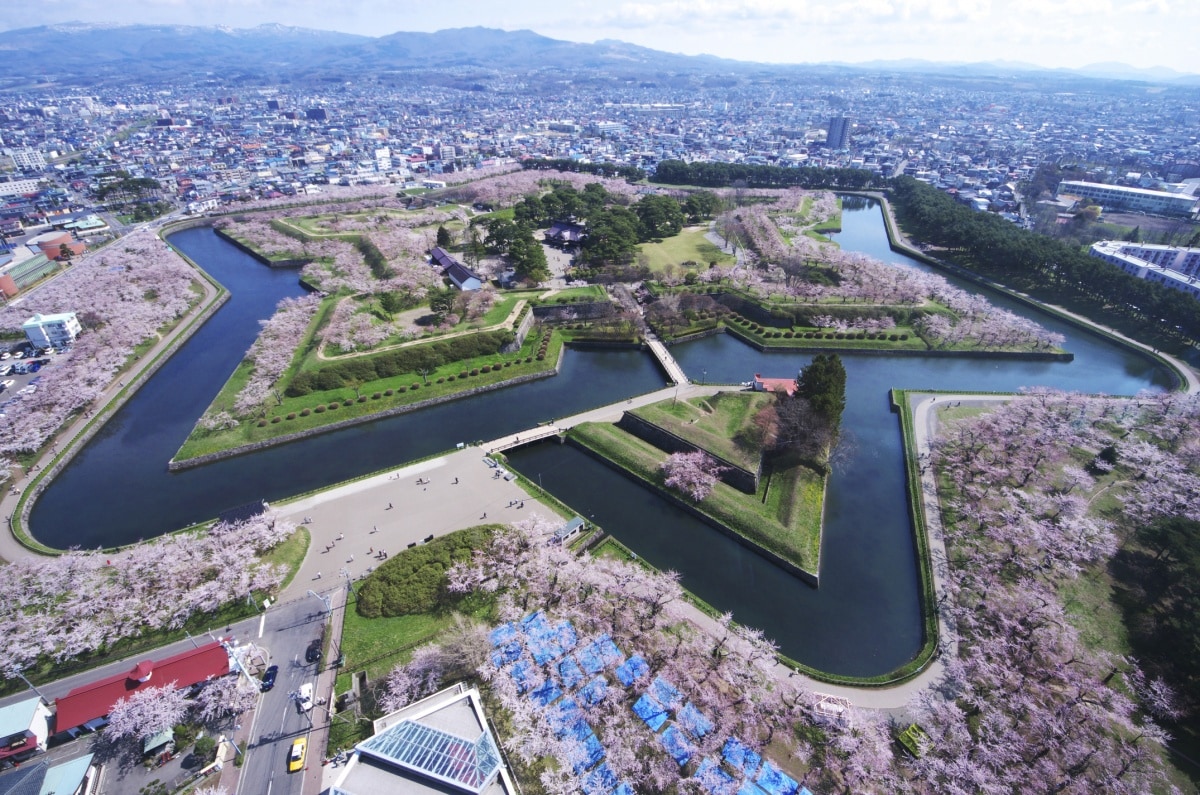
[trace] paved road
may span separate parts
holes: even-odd
[[[322,706],[305,713],[300,710],[294,697],[304,683],[311,683],[320,698],[329,699],[329,692],[321,692],[317,686],[319,674],[328,667],[329,661],[323,658],[317,663],[307,662],[306,651],[310,644],[321,639],[329,617],[324,603],[316,596],[303,595],[299,598],[276,604],[267,610],[261,638],[255,641],[271,651],[271,663],[280,666],[275,688],[263,695],[255,712],[242,717],[242,729],[238,734],[239,739],[248,740],[248,745],[242,770],[223,771],[222,783],[231,791],[257,795],[301,795],[305,776],[287,773],[287,757],[294,738],[308,735],[314,726],[327,720],[327,713]],[[324,743],[317,743],[310,739],[308,757],[312,769],[319,770]],[[333,591],[345,589],[335,585],[334,589],[318,592],[320,596],[334,597]]]

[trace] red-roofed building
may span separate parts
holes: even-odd
[[[753,387],[755,391],[766,392],[774,392],[783,391],[792,396],[796,388],[796,384],[795,379],[781,378],[765,378],[756,373],[754,377]]]
[[[60,732],[77,727],[107,715],[118,702],[134,692],[172,682],[180,690],[230,672],[229,656],[222,644],[215,641],[159,661],[142,661],[127,673],[115,675],[74,689],[65,696],[56,699],[55,731]]]

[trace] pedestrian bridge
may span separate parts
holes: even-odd
[[[659,362],[670,378],[673,384],[677,386],[686,385],[690,382],[679,365],[662,342],[655,337],[647,336],[646,342],[651,352]]]
[[[554,425],[541,426],[497,439],[483,444],[482,448],[485,455],[510,449],[526,444],[557,436],[563,430]]]

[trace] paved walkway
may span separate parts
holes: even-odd
[[[92,410],[80,416],[56,437],[55,441],[29,469],[14,476],[9,483],[11,487],[0,496],[0,507],[10,527],[20,496],[31,484],[30,471],[35,475],[51,464],[58,455],[77,445],[81,446],[87,442],[79,438],[96,414],[101,422],[106,414],[111,415],[135,392],[150,366],[161,352],[176,342],[182,334],[196,331],[189,326],[197,316],[205,312],[222,291],[207,279],[198,275],[197,279],[203,289],[203,295],[198,304],[167,334],[163,336],[135,363],[134,367],[109,386],[92,404]],[[0,532],[0,560],[9,561],[31,556],[35,554],[18,542],[10,532]]]
[[[659,362],[675,385],[685,385],[690,382],[682,369],[663,343],[653,334],[646,334],[646,341],[649,349]]]

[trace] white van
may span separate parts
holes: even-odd
[[[313,685],[310,683],[305,683],[300,687],[297,701],[300,709],[303,712],[311,711],[313,704]]]

